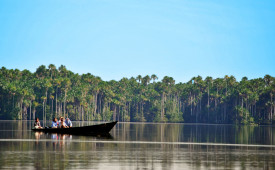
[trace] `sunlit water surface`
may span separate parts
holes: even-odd
[[[0,121],[0,169],[113,169],[131,170],[142,169],[166,170],[176,169],[275,169],[275,127],[261,126],[208,125],[194,124],[166,124],[118,123],[111,132],[109,136],[87,136],[65,135],[37,133],[31,131],[32,122],[28,121]],[[99,123],[97,122],[73,122],[74,126],[90,125]]]

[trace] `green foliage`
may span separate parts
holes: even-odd
[[[180,112],[168,112],[167,115],[169,122],[183,122],[183,120],[182,113]]]
[[[274,123],[275,115],[275,81],[274,77],[267,75],[263,78],[254,79],[250,80],[245,77],[238,83],[234,76],[226,76],[223,78],[218,78],[206,77],[205,81],[201,76],[193,77],[189,82],[175,84],[175,80],[171,77],[165,76],[160,82],[155,74],[128,78],[123,78],[118,81],[104,81],[99,77],[89,74],[91,73],[79,75],[67,70],[63,64],[58,68],[52,64],[47,67],[43,65],[37,68],[36,72],[32,73],[27,70],[7,69],[3,66],[0,70],[0,119],[33,119],[37,117],[48,120],[60,116],[68,116],[73,120],[101,120],[105,121],[116,120],[120,121],[177,122],[226,123],[249,124],[270,124]]]
[[[154,122],[167,122],[168,120],[165,115],[164,118],[162,118],[160,113],[157,113],[153,121]]]
[[[104,113],[103,111],[103,120],[106,121],[111,121],[112,119],[113,112],[108,108]]]
[[[94,121],[95,120],[98,121],[102,121],[102,118],[100,114],[96,114],[95,117]]]
[[[9,119],[14,120],[18,119],[18,114],[20,111],[21,110],[17,107],[15,107],[15,109],[14,107],[10,113],[9,118]]]

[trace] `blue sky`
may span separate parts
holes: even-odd
[[[46,0],[0,0],[0,67],[4,66],[9,69],[27,69],[33,72],[42,64],[47,66],[51,63],[57,66],[64,65],[70,70],[76,73],[89,73],[99,76],[104,80],[119,80],[124,77],[156,74],[161,80],[164,75],[173,77],[177,83],[189,81],[193,76],[201,75],[204,79],[207,75],[215,78],[233,74],[239,81],[244,75],[250,79],[261,77],[267,74],[275,77],[275,1],[261,0],[252,0],[248,1],[240,0],[205,0],[201,1],[195,0],[130,0]]]

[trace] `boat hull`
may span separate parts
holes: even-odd
[[[53,133],[67,134],[88,135],[106,134],[108,134],[115,125],[116,125],[117,121],[113,122],[112,122],[95,125],[87,126],[78,127],[64,128],[49,128],[35,129],[31,129],[36,132]]]

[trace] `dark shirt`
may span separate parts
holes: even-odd
[[[34,126],[39,126],[40,128],[41,124],[40,126],[40,121],[35,121],[34,124]]]

